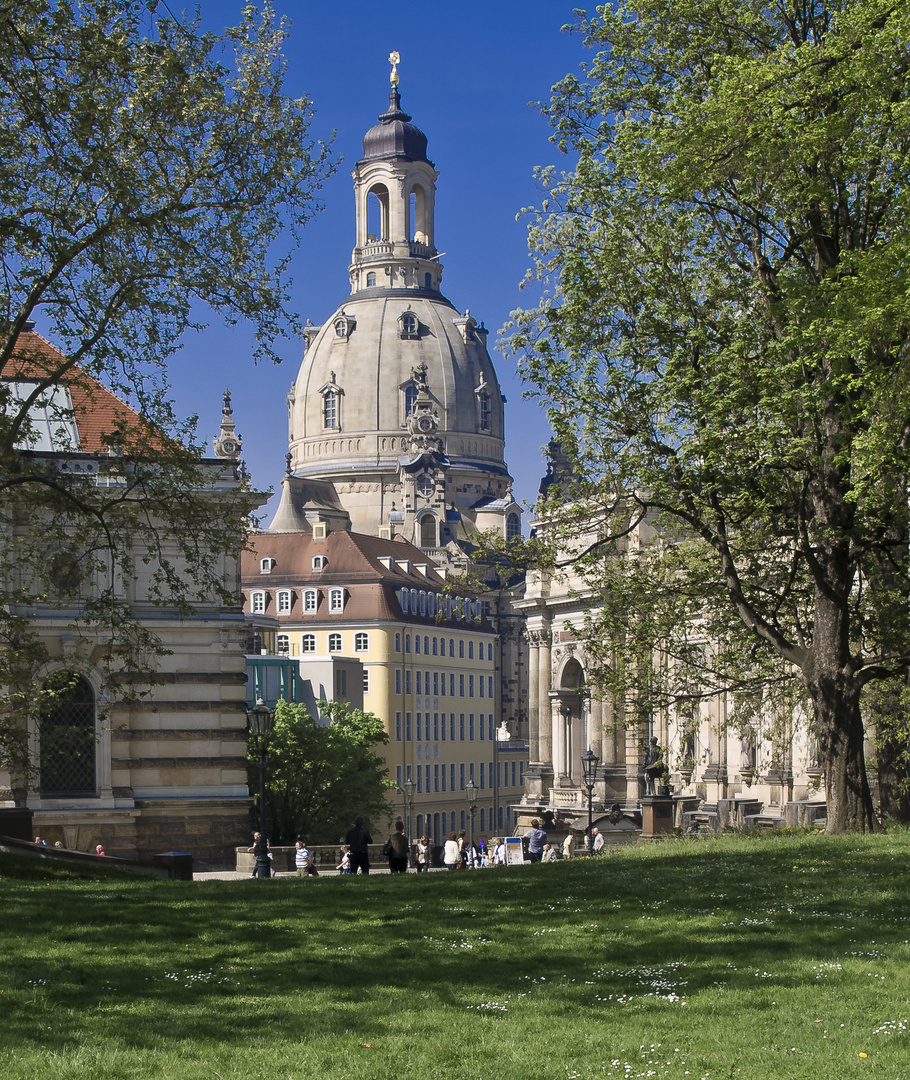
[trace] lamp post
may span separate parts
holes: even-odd
[[[265,802],[265,766],[267,746],[274,718],[274,711],[266,706],[264,702],[260,697],[254,707],[248,710],[248,729],[256,737],[259,760],[259,829],[264,840],[266,835]]]
[[[412,828],[411,818],[412,816],[412,806],[415,789],[415,783],[409,774],[403,785],[406,803],[406,833],[410,839]]]
[[[588,855],[592,857],[594,853],[592,832],[593,824],[593,790],[596,780],[597,770],[600,760],[598,756],[589,748],[581,757],[583,781],[588,793]]]
[[[471,838],[471,843],[472,849],[474,842],[474,819],[478,790],[473,779],[470,779],[466,785],[466,792],[468,800],[470,812]]]

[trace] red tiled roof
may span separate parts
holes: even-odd
[[[245,591],[261,589],[273,592],[282,588],[347,586],[351,595],[342,612],[329,614],[323,606],[315,618],[319,622],[339,622],[401,619],[402,615],[395,590],[405,587],[441,593],[446,583],[425,553],[400,537],[393,540],[342,530],[329,532],[325,540],[315,540],[309,533],[256,533],[241,557],[241,579]],[[408,621],[465,629],[466,624],[455,619],[438,622],[435,617],[409,614]],[[313,570],[312,561],[315,555],[326,556],[325,570]],[[261,559],[275,560],[269,574],[260,573]],[[490,625],[486,618],[472,626],[479,632],[490,632]],[[295,610],[291,621],[306,621],[307,616]],[[388,568],[379,559],[383,557],[392,560]]]
[[[25,331],[18,336],[15,353],[1,374],[0,378],[30,380],[50,379],[54,385],[67,385],[74,408],[74,417],[80,440],[80,451],[88,453],[104,452],[109,448],[103,436],[123,432],[129,444],[131,436],[143,451],[173,449],[174,445],[136,411],[81,368],[73,367],[61,372],[68,360],[53,345],[34,331]]]

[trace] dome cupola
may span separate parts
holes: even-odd
[[[363,139],[363,161],[392,158],[404,158],[410,161],[427,161],[427,138],[424,132],[410,122],[412,117],[400,108],[400,95],[397,88],[392,88],[389,98],[389,109],[378,117],[379,122],[367,131]]]

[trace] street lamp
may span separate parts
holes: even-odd
[[[254,707],[247,710],[248,722],[248,730],[256,737],[259,757],[259,828],[264,841],[266,835],[265,802],[265,765],[267,746],[274,718],[274,711],[265,705],[264,701],[260,697]]]
[[[415,783],[409,774],[403,785],[406,802],[406,830],[409,838],[412,830],[412,824],[411,820],[412,814],[412,806],[415,789]]]
[[[466,790],[470,811],[471,837],[471,843],[472,849],[474,842],[474,819],[478,790],[472,777],[466,785]]]
[[[600,760],[598,756],[589,748],[581,757],[583,781],[588,793],[588,855],[592,857],[594,853],[592,832],[593,824],[593,790],[596,780],[597,770]]]

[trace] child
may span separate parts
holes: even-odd
[[[335,867],[343,874],[351,874],[350,848],[349,845],[342,848],[342,855],[341,862]]]

